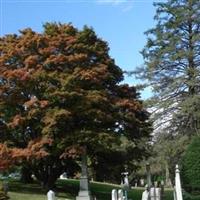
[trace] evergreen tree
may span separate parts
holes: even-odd
[[[145,65],[137,70],[137,75],[141,78],[148,80],[148,85],[152,87],[154,94],[153,98],[149,102],[154,109],[154,117],[157,121],[155,124],[159,129],[162,128],[173,133],[179,133],[191,135],[194,134],[198,134],[200,127],[200,64],[200,1],[198,0],[169,0],[165,2],[154,3],[157,8],[155,18],[157,23],[155,27],[147,31],[148,40],[146,45],[142,52],[145,61]]]
[[[194,137],[192,141],[188,146],[182,160],[181,167],[182,165],[181,178],[182,176],[183,187],[186,191],[191,193],[200,195],[200,153],[199,155],[200,149],[200,137]]]

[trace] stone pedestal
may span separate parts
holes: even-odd
[[[175,189],[176,199],[179,200],[183,200],[182,191],[180,177],[180,173],[178,165],[176,165],[176,169],[175,174],[176,172],[175,177]]]
[[[77,197],[76,196],[76,200],[91,200],[91,195],[90,197],[89,191],[79,191],[79,193]]]
[[[148,162],[146,165],[147,179],[148,188],[150,189],[152,185],[151,180],[151,174],[150,169],[150,165]]]
[[[91,200],[91,198],[89,188],[88,180],[87,165],[87,157],[88,156],[84,155],[82,157],[81,167],[81,171],[80,186],[80,190],[78,196],[77,195],[76,200]]]

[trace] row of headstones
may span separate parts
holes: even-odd
[[[142,194],[142,200],[161,200],[161,195],[162,197],[161,192],[161,188],[151,187],[150,190],[150,192],[147,186],[145,190]]]
[[[111,197],[112,195],[112,200],[124,200],[125,198],[124,193],[123,195],[123,190],[121,189],[118,190],[114,189],[113,188],[112,193]]]
[[[123,190],[121,189],[118,190],[114,189],[112,191],[112,200],[124,200],[125,198],[125,196],[123,194]],[[55,200],[55,194],[52,190],[48,190],[50,191],[47,193],[47,199],[50,200]]]

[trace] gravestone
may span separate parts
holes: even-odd
[[[147,186],[146,184],[145,189],[145,190],[142,194],[142,200],[148,200],[149,198],[149,197],[148,184]]]
[[[162,179],[161,184],[161,200],[164,200],[164,181]]]
[[[148,188],[150,188],[152,184],[151,181],[151,176],[150,165],[148,162],[146,165],[147,179]]]
[[[118,190],[114,189],[112,191],[112,200],[117,200],[117,191]]]
[[[8,182],[7,181],[3,181],[2,186],[3,186],[3,190],[5,193],[6,195],[8,192],[9,187],[8,186]]]
[[[76,200],[91,200],[91,198],[89,188],[88,178],[87,163],[87,157],[85,153],[83,156],[82,154],[81,170],[80,186],[80,188],[78,196],[77,195]]]
[[[67,173],[65,171],[64,173],[60,175],[60,179],[67,179]]]
[[[160,200],[161,194],[161,189],[156,187],[152,187],[151,189],[150,187],[150,200]]]
[[[121,189],[119,190],[118,191],[118,200],[123,200],[123,190]]]
[[[55,194],[52,190],[48,190],[50,191],[47,193],[47,200],[56,200],[55,195]]]
[[[140,179],[140,186],[144,186],[144,179]]]

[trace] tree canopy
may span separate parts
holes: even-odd
[[[123,79],[123,75],[122,71],[109,56],[109,49],[107,43],[98,37],[92,29],[85,26],[82,30],[78,30],[69,24],[45,23],[43,33],[38,33],[28,28],[21,31],[19,35],[13,34],[0,37],[0,121],[2,125],[1,136],[2,149],[1,158],[3,158],[3,149],[7,149],[13,152],[9,154],[11,158],[16,157],[16,152],[24,152],[19,156],[23,161],[24,157],[28,162],[34,173],[39,180],[49,182],[53,182],[56,180],[48,180],[53,178],[53,173],[55,179],[66,169],[78,168],[74,159],[86,150],[92,161],[98,163],[97,155],[102,153],[111,151],[121,144],[120,138],[122,135],[132,142],[127,147],[129,152],[143,152],[137,155],[133,155],[134,158],[140,160],[145,154],[145,144],[149,137],[151,129],[151,125],[148,119],[148,114],[144,108],[141,100],[139,100],[139,94],[134,87],[124,84],[119,84]],[[28,156],[29,149],[33,150],[35,148],[37,150],[34,155]]]
[[[145,65],[137,71],[139,77],[148,80],[147,84],[153,88],[154,96],[151,100],[151,105],[154,109],[155,113],[155,119],[158,119],[156,124],[158,128],[162,128],[171,133],[178,133],[191,135],[194,134],[198,134],[200,126],[199,105],[200,100],[199,97],[200,86],[199,82],[200,68],[199,64],[200,60],[199,47],[200,49],[200,12],[200,2],[197,0],[169,0],[166,2],[155,3],[157,10],[154,18],[157,22],[155,27],[147,31],[146,34],[148,37],[146,45],[143,50],[142,53],[145,60]]]

